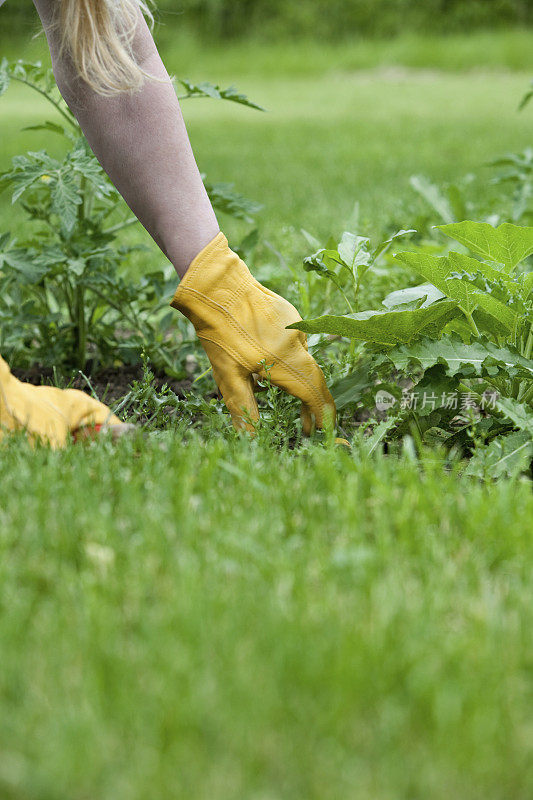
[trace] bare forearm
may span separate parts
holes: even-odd
[[[193,258],[217,233],[219,228],[195,161],[176,94],[144,19],[140,16],[134,45],[137,61],[154,80],[147,78],[142,89],[135,94],[125,93],[111,97],[99,96],[78,78],[68,58],[60,56],[57,37],[51,26],[52,0],[34,0],[48,38],[55,76],[61,93],[78,120],[97,158],[134,213],[182,276]]]

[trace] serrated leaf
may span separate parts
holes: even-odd
[[[454,274],[465,274],[477,272],[489,276],[493,276],[493,268],[478,261],[466,255],[453,252],[444,257],[437,257],[425,253],[409,252],[404,252],[396,254],[396,259],[414,269],[447,296],[455,301],[468,317],[479,307],[494,318],[496,322],[504,325],[508,332],[514,330],[518,320],[516,313],[489,294],[480,290],[469,279],[454,277]],[[491,333],[499,333],[499,329],[495,331],[491,329]],[[490,268],[485,273],[485,266]]]
[[[75,259],[68,259],[67,264],[69,271],[78,277],[82,277],[81,276],[85,270],[86,264],[85,260],[81,258]]]
[[[394,258],[412,268],[449,297],[454,284],[446,282],[453,273],[462,272],[462,273],[483,271],[484,264],[466,255],[452,252],[445,256],[436,256],[423,252],[406,251],[395,254]],[[458,296],[453,298],[459,301],[464,295],[464,288],[459,287]]]
[[[495,402],[496,409],[508,419],[512,421],[514,425],[522,431],[528,432],[533,441],[533,410],[524,404],[521,404],[512,398],[506,397],[498,397]]]
[[[84,140],[79,140],[75,149],[67,155],[65,162],[66,166],[85,178],[105,196],[109,195],[113,190],[113,188],[99,163],[93,154],[87,151],[87,146]]]
[[[43,169],[40,165],[36,165],[32,168],[28,167],[26,170],[9,175],[5,175],[5,179],[10,181],[14,188],[11,200],[13,205],[37,180],[43,178]]]
[[[409,347],[402,345],[388,351],[385,356],[399,369],[406,372],[414,362],[425,371],[436,364],[443,364],[448,375],[454,375],[458,373],[465,367],[469,367],[475,375],[482,376],[484,369],[484,365],[497,365],[511,376],[518,374],[528,374],[533,376],[533,363],[530,359],[526,359],[513,349],[509,347],[500,348],[487,339],[481,339],[469,344],[464,343],[459,337],[451,336],[435,341],[425,338],[413,343]]]
[[[497,437],[488,446],[478,449],[470,461],[465,474],[474,477],[497,479],[503,477],[515,477],[521,473],[527,471],[533,457],[533,443],[529,434],[523,430],[507,435]]]
[[[49,265],[38,259],[37,255],[34,251],[21,248],[15,248],[2,255],[3,262],[20,274],[24,278],[26,282],[32,284],[39,283],[48,271]]]
[[[470,296],[475,308],[483,310],[493,321],[484,319],[485,327],[489,328],[491,333],[498,334],[502,327],[508,334],[514,332],[520,321],[520,317],[510,306],[503,303],[491,294],[474,289],[470,289],[471,293]],[[471,284],[465,279],[466,286],[471,288]]]
[[[30,152],[23,156],[15,156],[12,160],[12,170],[2,174],[2,183],[13,186],[12,203],[16,202],[26,190],[32,186],[39,179],[50,179],[50,175],[56,171],[60,166],[58,161],[52,158],[44,151]]]
[[[196,97],[210,97],[214,99],[224,100],[237,103],[259,111],[265,111],[265,109],[257,104],[249,100],[247,96],[241,93],[233,86],[223,89],[216,85],[206,82],[196,84],[184,79],[175,79],[175,83],[177,83],[184,87],[187,93],[182,99],[186,99]]]
[[[326,333],[371,342],[382,345],[391,345],[408,342],[417,337],[428,326],[443,326],[453,317],[457,310],[456,302],[450,301],[442,301],[427,308],[397,311],[368,311],[342,316],[327,315],[314,319],[301,321],[288,326],[309,333]]]
[[[360,266],[368,266],[371,262],[371,255],[368,249],[369,239],[346,231],[343,234],[340,242],[338,246],[338,253],[344,265],[349,268],[352,274],[355,274],[356,269]]]
[[[446,296],[446,295],[431,283],[426,283],[414,287],[410,287],[392,292],[385,297],[382,303],[385,307],[390,309],[415,301],[424,300],[420,307],[424,308],[429,306]]]
[[[437,226],[439,230],[467,247],[473,252],[491,261],[505,265],[506,270],[510,272],[522,261],[533,253],[533,227],[518,226],[506,222],[495,228],[488,223],[466,221],[458,223]]]
[[[230,183],[220,183],[212,184],[206,180],[205,174],[202,174],[203,181],[211,202],[216,210],[247,222],[252,223],[256,214],[262,209],[262,205],[254,201],[249,200],[240,194],[234,191],[234,185]]]
[[[51,198],[52,200],[51,211],[60,217],[62,227],[68,233],[72,230],[75,224],[77,216],[77,206],[83,202],[77,185],[71,174],[62,170],[56,176],[51,189]]]
[[[71,138],[64,126],[54,123],[50,121],[43,122],[45,123],[29,126],[22,128],[23,131],[40,131],[42,130],[55,133],[66,137]]]
[[[363,448],[369,456],[374,452],[375,452],[379,445],[383,442],[387,435],[396,425],[398,421],[398,416],[394,417],[390,417],[376,425],[371,435],[364,440]]]

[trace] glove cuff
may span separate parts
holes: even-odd
[[[234,302],[242,293],[245,287],[254,281],[253,277],[247,267],[237,254],[230,249],[227,237],[220,231],[215,238],[195,257],[178,286],[170,305],[190,317],[190,312],[197,309],[199,301],[205,298],[226,308]]]

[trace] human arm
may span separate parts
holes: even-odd
[[[327,414],[334,418],[334,405],[319,367],[307,351],[305,335],[285,327],[301,318],[293,306],[255,281],[244,263],[229,249],[227,241],[221,233],[195,161],[175,91],[145,21],[140,12],[132,46],[134,58],[147,76],[141,88],[134,92],[122,92],[110,97],[98,93],[81,79],[68,53],[62,52],[58,30],[54,22],[59,0],[34,0],[48,39],[56,81],[65,100],[78,120],[94,153],[132,210],[183,278],[172,304],[192,321],[212,364],[214,376],[237,427],[247,427],[259,417],[252,389],[254,373],[269,375],[273,383],[302,399],[304,431],[310,432],[314,424],[321,426]]]
[[[125,92],[109,97],[97,93],[79,78],[73,63],[67,53],[61,53],[59,34],[54,23],[58,0],[33,0],[47,37],[56,81],[63,97],[76,117],[95,155],[133,212],[175,267],[178,275],[183,276],[191,261],[219,231],[219,226],[198,170],[174,87],[160,57],[147,24],[140,12],[133,45],[134,56],[138,64],[149,76],[139,91],[134,93]]]

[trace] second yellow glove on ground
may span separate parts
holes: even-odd
[[[69,439],[69,435],[94,426],[116,426],[116,430],[126,428],[116,416],[103,404],[81,391],[73,389],[62,390],[51,386],[34,386],[20,381],[13,376],[6,362],[0,356],[0,440],[4,431],[25,431],[31,440],[47,442],[54,447],[63,447]]]

